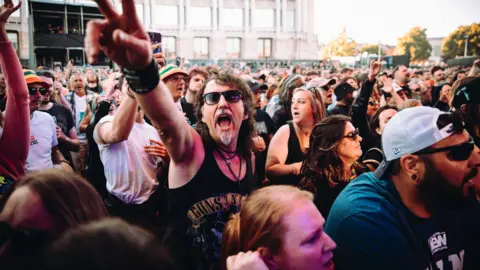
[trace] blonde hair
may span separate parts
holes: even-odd
[[[281,248],[283,243],[282,239],[286,229],[282,219],[291,209],[294,202],[302,200],[313,201],[313,196],[310,192],[304,191],[292,186],[280,185],[276,185],[260,189],[252,193],[245,201],[242,205],[241,211],[233,215],[230,219],[225,228],[222,239],[222,244],[221,265],[222,269],[226,269],[226,260],[228,256],[234,255],[240,252],[254,251],[261,247],[268,248],[273,255],[278,254]]]
[[[323,120],[326,116],[326,111],[321,95],[318,91],[314,89],[310,90],[304,87],[300,87],[295,89],[292,94],[292,98],[295,93],[300,91],[304,91],[309,93],[309,99],[312,109],[312,111],[314,119],[314,124],[316,124]]]

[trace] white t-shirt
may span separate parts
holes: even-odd
[[[52,156],[52,147],[58,146],[58,142],[56,134],[56,126],[51,115],[47,113],[39,111],[35,111],[30,121],[30,144],[29,151],[25,167],[27,171],[40,170],[42,169],[53,168]]]
[[[78,136],[79,139],[86,139],[86,134],[82,133],[80,133],[78,129],[85,113],[86,107],[86,95],[85,95],[82,97],[77,96],[74,92],[75,106],[75,111],[76,113],[75,118]]]
[[[101,119],[95,128],[93,137],[98,145],[101,159],[104,166],[104,171],[107,182],[106,187],[109,192],[117,197],[125,203],[130,204],[140,204],[148,200],[151,195],[156,189],[158,185],[156,178],[156,159],[144,151],[144,146],[151,144],[149,139],[161,140],[158,133],[152,126],[146,123],[139,123],[135,122],[127,140],[116,144],[102,144],[99,138],[98,131],[99,127],[104,123],[113,121],[113,116],[109,115]]]

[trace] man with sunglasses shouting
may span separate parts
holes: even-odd
[[[337,244],[338,248],[334,258],[336,269],[463,269],[480,269],[478,259],[479,239],[479,205],[472,193],[480,162],[479,154],[474,148],[473,140],[464,128],[459,116],[429,107],[416,107],[403,110],[394,116],[385,127],[382,136],[382,145],[385,158],[375,172],[363,174],[347,186],[334,203],[325,230]]]
[[[61,153],[58,148],[57,127],[51,115],[45,112],[38,111],[41,101],[43,96],[47,94],[49,90],[49,84],[36,75],[34,71],[28,70],[24,70],[24,77],[27,84],[30,97],[30,101],[29,105],[30,109],[30,147],[25,167],[27,172],[44,169],[52,168],[55,166],[61,167],[67,170],[71,171],[72,169]]]
[[[105,17],[105,20],[93,20],[88,23],[85,44],[87,58],[92,64],[101,51],[121,67],[127,81],[141,107],[152,121],[158,126],[161,138],[170,156],[168,183],[172,225],[174,231],[166,241],[171,240],[177,249],[172,254],[180,257],[175,259],[181,269],[212,269],[219,261],[222,232],[230,214],[237,211],[245,195],[252,191],[254,156],[252,152],[254,129],[252,94],[245,82],[229,74],[221,74],[205,83],[196,95],[197,106],[196,113],[199,120],[195,129],[188,125],[183,115],[177,108],[167,87],[160,81],[157,63],[153,59],[149,37],[136,14],[134,0],[122,0],[123,14],[118,14],[109,0],[96,0],[100,10]]]

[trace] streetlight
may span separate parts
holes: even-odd
[[[468,34],[464,36],[465,38],[465,46],[464,53],[464,57],[468,57],[467,56],[468,42],[469,36]]]

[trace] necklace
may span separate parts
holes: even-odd
[[[217,150],[217,151],[220,155],[226,164],[231,174],[235,177],[237,182],[240,182],[240,179],[242,171],[242,161],[240,157],[239,158],[240,162],[240,166],[238,176],[234,174],[232,167],[231,169],[231,164],[230,160],[237,156],[236,152],[235,155],[232,157],[227,159],[221,152],[222,151]]]

